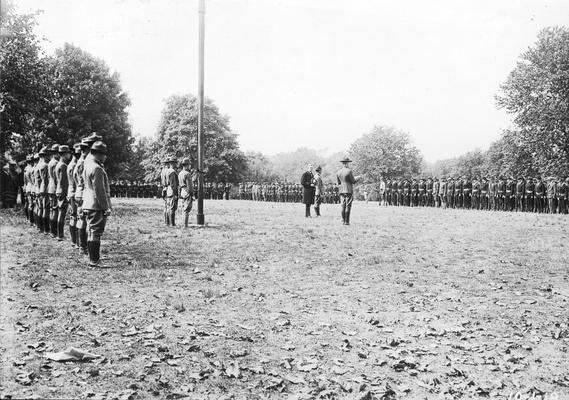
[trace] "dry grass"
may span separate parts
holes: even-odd
[[[487,395],[505,398],[511,393],[554,393],[569,397],[568,300],[569,218],[562,216],[493,213],[439,209],[381,208],[374,204],[355,203],[350,227],[342,227],[337,206],[323,206],[323,218],[304,219],[303,205],[241,202],[206,202],[206,221],[219,226],[203,229],[168,228],[162,225],[161,204],[156,200],[120,200],[103,239],[103,259],[114,268],[94,271],[68,242],[56,242],[23,225],[23,218],[2,212],[2,393],[25,396],[112,398],[175,398],[176,394],[197,398],[289,398],[362,398],[366,395],[387,398],[468,398]],[[76,346],[104,356],[103,360],[86,363],[55,363],[42,358],[45,351],[57,351]],[[35,372],[27,387],[15,381],[24,372]]]

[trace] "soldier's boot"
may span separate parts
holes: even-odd
[[[346,211],[345,216],[345,225],[350,225],[350,212]]]
[[[305,217],[307,218],[311,217],[310,212],[310,205],[308,204],[306,205],[305,206]]]
[[[164,212],[165,218],[165,222],[167,226],[170,226],[170,217],[168,211],[166,211]]]
[[[189,218],[189,213],[185,213],[184,218],[184,227],[188,228]]]
[[[76,245],[76,227],[71,225],[69,225],[69,235],[70,233],[71,242],[73,246]]]
[[[171,212],[170,215],[169,219],[171,224],[171,226],[176,226],[175,221],[175,212]]]
[[[89,262],[89,266],[94,267],[100,267],[100,241],[88,241],[87,244],[88,248]]]
[[[87,234],[87,233],[85,228],[81,228],[80,230],[79,228],[79,242],[80,248],[84,254],[88,254]]]
[[[51,221],[49,217],[44,217],[43,220],[43,231],[45,235],[49,235],[51,231]]]
[[[57,224],[57,236],[58,240],[62,240],[64,239],[64,235],[65,221],[58,221]]]
[[[75,228],[75,247],[78,249],[80,249],[80,227],[79,229],[76,225]]]
[[[50,218],[50,233],[53,238],[56,238],[57,236],[57,219]]]
[[[345,226],[346,222],[346,212],[343,210],[342,209],[341,215],[342,215],[343,223]]]
[[[317,217],[321,216],[320,213],[320,207],[318,206],[319,207],[315,207],[315,212]]]

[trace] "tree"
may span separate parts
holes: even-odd
[[[498,107],[503,108],[509,113],[514,115],[514,122],[516,129],[508,133],[514,138],[512,142],[525,152],[531,155],[534,164],[541,173],[565,175],[569,173],[569,27],[549,27],[539,33],[536,44],[521,55],[520,60],[501,88],[501,93],[496,97]]]
[[[0,82],[0,99],[1,121],[0,154],[4,155],[5,151],[12,151],[17,158],[21,158],[34,147],[38,140],[38,135],[44,124],[45,111],[50,101],[50,93],[47,76],[47,66],[40,49],[40,42],[33,30],[36,24],[35,14],[18,15],[14,13],[11,2],[3,2],[1,9],[1,33],[0,60],[1,77]]]
[[[392,127],[382,126],[375,126],[370,133],[365,135],[353,143],[350,149],[350,154],[354,162],[354,170],[357,175],[363,175],[364,179],[369,181],[376,182],[382,177],[387,178],[393,178],[418,174],[421,170],[422,158],[420,151],[412,144],[409,134],[399,131]]]
[[[271,161],[266,156],[259,152],[248,152],[244,155],[246,156],[247,167],[246,172],[243,177],[243,180],[250,182],[267,182],[276,180],[278,177],[274,171],[274,167]]]
[[[70,144],[95,131],[101,135],[108,148],[108,159],[106,167],[112,177],[124,169],[132,153],[133,138],[127,112],[130,102],[128,96],[122,89],[118,73],[111,73],[106,63],[75,46],[66,43],[62,48],[56,50],[54,57],[49,59],[49,75],[53,93],[48,120],[45,129],[46,140],[58,143]]]
[[[159,176],[163,160],[168,156],[174,156],[180,160],[185,157],[189,158],[194,168],[197,164],[197,99],[192,94],[182,96],[175,95],[168,98],[163,110],[155,142],[152,149],[152,156],[145,160],[146,176],[148,180],[156,180]],[[246,168],[246,157],[239,147],[236,134],[232,133],[229,126],[229,117],[220,114],[218,107],[211,100],[206,99],[204,106],[204,172],[206,181],[217,181],[236,182],[241,180]]]

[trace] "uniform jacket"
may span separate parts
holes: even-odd
[[[62,157],[57,164],[55,170],[56,179],[57,183],[56,192],[55,192],[58,196],[60,195],[67,196],[69,185],[69,181],[68,177],[67,170],[68,165],[64,161]]]
[[[56,193],[57,183],[57,178],[55,173],[55,169],[58,162],[58,160],[54,158],[53,158],[49,161],[48,166],[48,171],[49,177],[48,186],[47,190],[49,194],[54,194]]]
[[[167,189],[172,189],[171,190],[171,195],[169,190],[167,196],[170,197],[177,196],[178,194],[178,186],[179,188],[178,180],[178,176],[173,168],[168,168],[166,171],[165,175],[166,179],[166,185]]]
[[[84,184],[83,175],[86,156],[82,154],[78,160],[73,172],[75,187],[75,198],[80,200],[83,196]]]
[[[48,163],[46,162],[42,159],[38,165],[38,173],[37,177],[39,178],[39,193],[43,194],[47,194],[48,192],[49,178],[49,170]]]
[[[351,169],[346,167],[344,167],[338,171],[337,176],[337,181],[340,186],[339,194],[353,194],[353,186],[356,182],[356,180]]]
[[[96,210],[105,211],[111,208],[110,199],[110,189],[107,175],[102,165],[93,159],[91,159],[84,163],[83,175],[82,179],[85,185],[82,193],[83,199],[83,209],[88,210]]]
[[[315,186],[315,195],[320,196],[322,196],[324,193],[324,186],[320,174],[316,173],[314,176]]]
[[[180,197],[183,198],[191,197],[193,189],[191,173],[188,171],[183,169],[179,174],[178,177],[179,184],[180,190]]]
[[[72,197],[74,196],[76,187],[74,175],[74,170],[77,163],[77,160],[74,156],[67,167],[68,186],[67,197]]]

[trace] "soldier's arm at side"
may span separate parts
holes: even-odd
[[[110,209],[110,205],[108,193],[107,189],[108,187],[108,183],[106,179],[106,174],[102,168],[96,168],[93,173],[93,186],[95,193],[95,198],[97,199],[102,210],[106,212]]]

